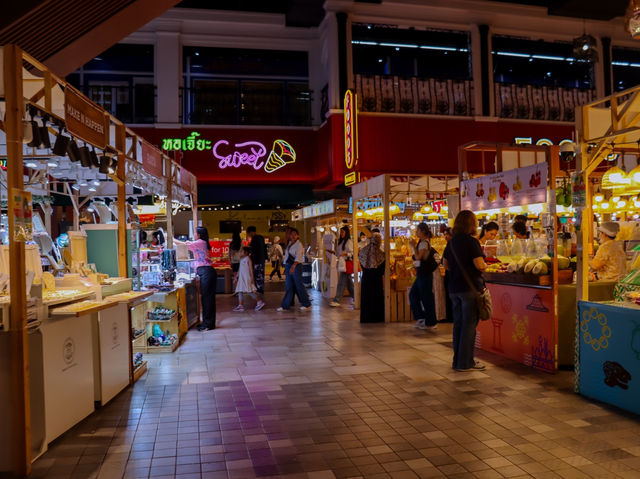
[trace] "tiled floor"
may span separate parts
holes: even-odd
[[[258,313],[231,314],[231,298],[219,299],[218,330],[203,333],[191,331],[182,347],[173,354],[149,356],[150,370],[140,381],[53,444],[50,450],[34,464],[34,477],[113,478],[232,478],[277,477],[319,479],[357,477],[371,478],[588,478],[640,478],[640,419],[585,399],[572,392],[572,373],[543,374],[483,352],[478,356],[489,365],[485,372],[458,373],[451,370],[450,324],[441,325],[436,333],[415,330],[411,324],[360,324],[356,313],[345,306],[332,310],[316,295],[312,313],[275,313],[279,295],[269,294],[270,308]]]

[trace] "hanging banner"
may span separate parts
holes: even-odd
[[[461,182],[461,209],[476,211],[480,211],[515,206],[520,206],[547,202],[547,163],[538,164],[472,179]]]
[[[67,131],[73,136],[89,143],[98,148],[104,149],[107,143],[108,125],[108,118],[103,110],[70,88],[65,88],[65,123]]]
[[[12,213],[14,215],[13,230],[13,240],[23,242],[33,240],[33,231],[32,218],[33,214],[32,207],[32,197],[31,193],[26,191],[15,188],[11,188],[11,192],[14,207]]]
[[[187,170],[181,166],[180,171],[180,184],[184,190],[190,193],[196,191],[197,185],[195,176]]]
[[[145,141],[142,141],[142,162],[144,170],[148,173],[158,178],[163,178],[163,160],[161,152],[150,144]]]

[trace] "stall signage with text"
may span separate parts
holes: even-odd
[[[516,137],[514,140],[516,144],[533,144],[533,140],[532,137]],[[551,146],[555,144],[549,139],[545,138],[541,138],[535,142],[535,145],[540,146]],[[619,154],[614,153],[609,155],[605,158],[610,161],[616,160]],[[572,140],[568,139],[563,139],[557,144],[562,145],[568,143],[572,143]]]
[[[14,218],[13,221],[13,240],[23,242],[33,240],[33,230],[32,219],[33,215],[32,204],[32,194],[29,192],[15,188],[11,188],[11,194],[13,198],[13,208],[12,213]]]
[[[359,173],[356,169],[358,162],[358,142],[357,119],[358,114],[357,107],[357,94],[350,90],[346,90],[344,98],[344,127],[345,135],[344,139],[345,147],[345,165],[347,173],[344,178],[345,182],[345,186],[350,186],[360,181]]]
[[[475,178],[461,182],[461,208],[474,211],[478,211],[515,206],[520,206],[539,203],[547,203],[547,163],[533,165],[495,174]]]
[[[328,200],[310,206],[304,207],[302,211],[302,215],[303,219],[306,219],[321,216],[332,214],[335,212],[335,200]]]
[[[262,170],[268,173],[272,173],[296,161],[296,154],[294,148],[286,141],[278,138],[274,141],[270,151],[262,142],[250,140],[242,142],[232,143],[225,139],[221,139],[215,142],[201,138],[201,134],[193,131],[186,139],[168,138],[162,139],[162,149],[169,151],[203,151],[210,150],[220,169],[235,168],[247,166],[257,170]]]
[[[65,88],[64,94],[65,108],[65,125],[68,132],[73,136],[83,140],[98,148],[105,148],[107,141],[107,137],[108,125],[107,118],[103,110],[90,102],[70,88]]]
[[[162,153],[150,144],[143,140],[141,149],[142,151],[142,161],[144,170],[148,173],[160,179],[163,175]]]

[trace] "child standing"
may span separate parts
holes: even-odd
[[[255,311],[259,311],[264,307],[265,303],[257,298],[256,289],[253,274],[253,266],[250,258],[251,248],[246,246],[241,249],[237,283],[235,291],[238,295],[239,302],[238,306],[233,309],[234,312],[243,312],[245,309],[243,305],[243,296],[246,294],[257,300]]]

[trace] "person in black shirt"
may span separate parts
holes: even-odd
[[[255,226],[249,226],[247,229],[247,235],[250,239],[251,258],[253,265],[254,280],[257,292],[260,296],[259,300],[263,300],[264,290],[265,271],[266,253],[266,247],[264,237],[258,234]]]
[[[474,213],[468,210],[463,210],[456,216],[452,232],[453,236],[446,246],[444,253],[444,264],[449,273],[448,287],[452,302],[453,316],[453,347],[454,353],[452,366],[455,371],[483,370],[486,366],[474,359],[474,353],[476,330],[479,318],[477,304],[477,296],[485,289],[485,285],[482,273],[486,268],[482,249],[476,236],[478,225],[477,219]]]

